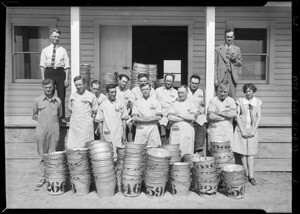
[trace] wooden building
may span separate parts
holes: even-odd
[[[260,134],[260,146],[255,168],[259,170],[282,171],[291,171],[292,82],[291,78],[292,68],[292,47],[291,2],[278,3],[270,2],[266,5],[261,7],[11,7],[7,8],[6,43],[5,87],[5,115],[6,153],[9,157],[18,156],[16,148],[34,148],[31,134],[34,130],[35,124],[31,119],[33,99],[42,93],[41,86],[39,64],[39,55],[42,49],[49,44],[48,33],[51,28],[56,27],[62,31],[60,43],[67,51],[71,60],[71,78],[79,74],[81,64],[91,64],[91,78],[102,80],[106,75],[115,72],[130,74],[130,68],[134,62],[149,64],[158,64],[158,78],[162,78],[164,73],[164,60],[179,60],[181,64],[178,84],[188,84],[189,77],[194,74],[198,74],[201,78],[200,87],[206,90],[206,103],[213,95],[214,48],[224,42],[224,30],[229,27],[234,28],[236,32],[235,44],[241,48],[243,59],[243,71],[240,75],[241,80],[237,88],[237,97],[243,96],[242,89],[243,84],[249,82],[255,83],[258,89],[256,95],[263,101]],[[74,88],[74,84],[67,89],[66,107],[70,93]]]

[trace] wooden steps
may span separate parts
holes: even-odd
[[[255,157],[255,171],[292,171],[292,127],[259,127],[259,144],[258,153]],[[38,159],[36,148],[33,137],[35,132],[35,128],[36,122],[27,117],[19,117],[13,120],[6,118],[5,133],[5,156],[8,161],[13,159],[22,160]],[[68,127],[66,126],[61,126],[61,135],[59,144],[57,148],[58,151],[63,150],[65,140],[66,142]],[[18,122],[18,124],[14,123]]]

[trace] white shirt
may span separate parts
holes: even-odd
[[[64,48],[58,45],[57,44],[55,50],[56,48],[55,62],[54,67],[62,67],[65,69],[70,68],[69,59],[67,52]],[[50,67],[51,67],[51,63],[53,51],[54,44],[50,44],[49,46],[43,49],[41,54],[40,61],[40,67],[45,67],[43,68]]]

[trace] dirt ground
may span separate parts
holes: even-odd
[[[261,209],[267,212],[288,213],[292,213],[292,174],[287,172],[256,172],[255,177],[258,183],[256,187],[247,182],[245,196],[243,199],[233,199],[221,193],[217,193],[216,197],[207,198],[203,198],[193,191],[187,196],[174,197],[167,191],[163,197],[152,199],[148,197],[143,191],[138,197],[125,197],[120,191],[112,197],[100,198],[94,190],[85,196],[77,196],[70,190],[61,195],[54,196],[49,194],[45,185],[38,191],[33,191],[38,178],[38,170],[36,161],[32,160],[24,162],[24,160],[8,159],[6,163],[6,203],[7,209],[13,209],[18,208],[22,209],[31,208],[54,209],[60,208],[77,209]]]

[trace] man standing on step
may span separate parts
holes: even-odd
[[[65,119],[65,91],[69,84],[69,72],[70,68],[68,55],[66,50],[62,47],[58,45],[60,39],[61,31],[55,28],[50,31],[50,37],[51,44],[47,47],[43,49],[41,54],[40,61],[41,77],[43,81],[46,78],[52,79],[55,87],[57,91],[57,94],[60,99],[62,103],[62,122],[65,122],[64,117]]]
[[[216,67],[215,76],[215,85],[216,91],[219,84],[222,83],[229,85],[229,96],[235,100],[236,96],[236,89],[239,78],[239,74],[241,74],[242,66],[242,57],[240,48],[232,44],[235,38],[234,29],[226,29],[224,37],[225,43],[215,48],[215,61]]]

